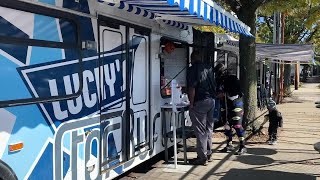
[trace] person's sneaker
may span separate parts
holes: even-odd
[[[207,160],[205,160],[198,158],[193,159],[189,160],[189,164],[192,165],[201,165],[206,166],[208,164]]]
[[[272,145],[273,140],[268,140],[268,144],[271,145]]]
[[[241,155],[246,153],[247,151],[246,147],[240,147],[236,153],[235,154],[237,155]]]
[[[273,139],[273,138],[270,134],[269,137],[267,141],[266,141],[269,145],[270,143]]]
[[[277,144],[277,140],[273,140],[271,143],[271,145],[276,145]]]
[[[231,145],[227,145],[226,147],[221,150],[221,152],[230,152],[234,151],[235,148]]]
[[[212,156],[212,154],[208,155],[207,156],[207,160],[208,162],[212,162],[213,161]]]

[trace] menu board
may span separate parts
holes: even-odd
[[[187,50],[184,48],[176,48],[171,54],[165,53],[163,58],[164,60],[164,75],[165,79],[170,80],[171,80],[174,78],[175,78],[179,86],[186,86],[187,65]],[[180,73],[178,76],[176,75],[179,73]]]

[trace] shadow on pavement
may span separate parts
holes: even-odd
[[[309,102],[306,100],[295,99],[293,100],[289,100],[281,102],[284,104],[287,103],[300,103]]]
[[[295,144],[295,145],[299,144],[304,145],[312,145],[313,147],[313,143],[306,143],[294,141],[285,140],[281,140],[282,142],[290,144]]]
[[[264,170],[244,169],[231,169],[231,170],[227,172],[225,176],[220,179],[223,180],[246,180],[250,179],[263,180],[269,180],[274,179],[274,180],[278,179],[285,180],[316,180],[316,177],[311,175],[296,173],[292,173],[276,171]]]
[[[187,147],[187,152],[196,152],[196,147],[194,146],[191,146]]]
[[[257,155],[261,155],[259,156],[264,155],[273,155],[277,153],[277,151],[273,149],[261,148],[248,148],[247,153],[248,154]]]
[[[266,165],[271,164],[275,161],[271,158],[263,156],[247,155],[245,156],[239,156],[237,157],[237,161],[238,161],[244,164],[253,165]]]

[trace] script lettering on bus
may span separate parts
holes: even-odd
[[[72,179],[78,179],[77,168],[79,163],[78,152],[83,151],[85,156],[84,157],[84,165],[85,169],[84,171],[85,179],[98,179],[102,178],[99,175],[100,169],[99,158],[103,157],[103,161],[107,161],[110,157],[108,155],[108,151],[113,151],[110,149],[116,147],[111,147],[108,143],[108,138],[110,134],[121,129],[121,123],[111,123],[102,129],[102,133],[99,128],[95,128],[100,122],[100,118],[106,119],[103,121],[108,121],[115,118],[123,118],[124,111],[118,111],[106,114],[101,117],[96,117],[91,119],[76,121],[72,121],[64,123],[59,127],[55,135],[54,152],[54,171],[55,179],[62,179],[63,165],[63,153],[61,144],[63,143],[63,137],[67,132],[71,132],[71,137],[70,141],[72,142],[71,149],[71,163],[70,161],[71,169],[71,175]],[[95,151],[97,152],[96,157],[93,161],[92,159],[92,151],[94,151],[92,144],[94,140],[98,142]],[[92,128],[90,132],[86,134],[78,131],[84,127]],[[102,154],[99,153],[100,145],[102,149]],[[94,167],[92,170],[88,170],[90,166]],[[79,146],[79,144],[84,144],[84,146]],[[119,151],[122,149],[118,149],[115,151]],[[100,144],[100,137],[102,143]],[[81,151],[80,148],[84,148]],[[93,165],[89,164],[93,162]]]
[[[126,79],[131,73],[127,74],[128,68],[132,71],[132,65],[127,67],[126,62],[128,61],[132,62],[132,59],[134,50],[129,50],[129,60],[124,59],[126,52],[115,49],[114,51],[103,54],[99,57],[97,56],[85,58],[83,59],[81,64],[79,64],[79,60],[65,60],[23,67],[19,68],[27,86],[34,97],[43,97],[45,98],[55,96],[63,97],[67,95],[75,94],[80,89],[80,80],[81,78],[83,87],[80,96],[71,99],[52,102],[48,103],[44,103],[39,106],[45,115],[48,121],[58,127],[61,122],[91,116],[100,112],[105,112],[111,109],[123,107],[126,96]],[[79,73],[81,68],[82,73]]]
[[[57,120],[63,120],[69,117],[69,114],[76,114],[80,113],[84,106],[88,108],[93,108],[102,98],[102,101],[115,96],[116,94],[115,84],[117,80],[116,72],[121,72],[120,62],[117,58],[114,63],[107,64],[103,66],[99,67],[93,69],[93,71],[89,70],[83,70],[83,90],[82,95],[74,99],[67,100],[67,106],[68,107],[64,108],[59,101],[52,103],[54,115]],[[64,87],[58,87],[56,79],[48,80],[50,91],[51,96],[59,96],[58,89],[64,89],[66,95],[71,95],[79,90],[79,73],[73,73],[75,74],[63,76],[63,83]],[[103,95],[101,97],[98,87],[102,88]],[[95,84],[96,87],[93,90],[89,84]],[[125,85],[121,85],[122,93],[125,89]],[[71,87],[73,83],[73,88]],[[123,74],[124,72],[122,68]],[[125,61],[122,62],[125,63]]]

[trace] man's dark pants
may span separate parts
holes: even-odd
[[[212,141],[212,137],[214,122],[213,118],[213,114],[215,103],[214,99],[210,98],[205,99],[200,101],[197,101],[194,106],[189,112],[196,138],[197,138],[197,152],[198,158],[205,160],[207,159],[207,155],[209,155],[213,152],[211,151]]]

